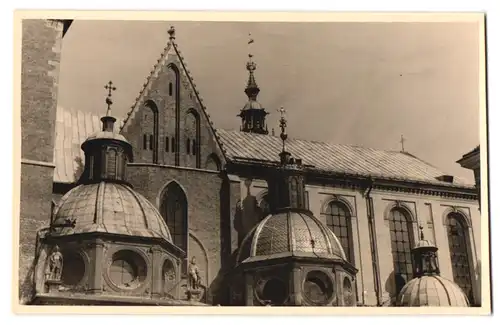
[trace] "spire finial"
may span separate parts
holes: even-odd
[[[260,90],[257,85],[255,80],[254,73],[257,67],[256,63],[253,60],[253,55],[251,52],[250,48],[250,44],[254,44],[254,39],[252,38],[250,32],[249,34],[249,40],[247,44],[249,45],[249,50],[248,57],[249,59],[246,65],[246,68],[249,73],[249,76],[246,89],[245,88],[245,92],[249,98],[250,99],[255,101]]]
[[[404,146],[404,142],[407,140],[402,136],[404,135],[401,135],[401,139],[400,141],[402,150],[401,148],[401,152],[405,152]]]
[[[280,116],[281,116],[279,121],[280,123],[281,132],[280,137],[282,139],[283,145],[283,152],[285,152],[285,142],[287,138],[286,130],[287,122],[285,118],[285,115],[286,111],[283,106],[281,108],[277,110],[280,114]]]
[[[101,120],[103,124],[103,131],[106,131],[113,132],[114,128],[114,123],[116,120],[115,118],[111,116],[111,106],[113,103],[111,96],[112,98],[112,91],[115,91],[117,88],[114,86],[112,81],[109,81],[104,87],[108,92],[107,96],[105,101],[108,106],[107,109],[106,116],[102,117]]]
[[[424,236],[423,229],[424,228],[421,224],[419,227],[420,231],[420,240],[424,241],[422,240],[424,240]]]
[[[172,25],[168,31],[169,37],[169,38],[171,41],[175,39],[175,27],[173,26]]]
[[[105,101],[108,106],[106,115],[109,116],[110,116],[111,110],[111,106],[113,103],[112,98],[111,100],[112,95],[112,91],[115,91],[117,88],[114,86],[112,81],[109,81],[108,84],[107,84],[103,87],[108,90],[108,94]]]

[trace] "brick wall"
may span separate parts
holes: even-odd
[[[131,117],[123,131],[123,135],[130,141],[134,149],[134,162],[141,163],[152,163],[153,152],[148,148],[143,149],[143,134],[152,134],[155,129],[151,109],[147,106],[154,106],[157,110],[157,146],[158,163],[164,165],[177,165],[182,167],[199,168],[206,168],[206,163],[210,156],[217,152],[216,147],[217,145],[209,122],[206,118],[190,84],[182,69],[181,63],[175,53],[171,52],[165,60],[161,62],[161,66],[157,75],[151,77],[151,84],[145,95],[139,102],[139,109]],[[193,155],[192,144],[194,144],[199,157]],[[179,163],[176,164],[176,155]],[[188,149],[188,139],[190,144]]]
[[[53,168],[48,163],[52,163],[53,159],[55,123],[57,100],[57,90],[63,23],[58,21],[36,20],[24,20],[22,24],[21,109],[21,153],[23,161],[21,171],[20,224],[20,252],[19,279],[20,285],[19,292],[20,302],[24,303],[31,298],[33,292],[30,274],[35,253],[36,230],[48,224],[50,219],[52,190]]]
[[[137,164],[130,164],[127,171],[128,179],[136,191],[142,194],[158,208],[161,202],[161,196],[166,185],[172,181],[176,181],[185,192],[188,203],[188,222],[190,237],[188,244],[188,260],[193,255],[197,254],[196,258],[207,284],[211,290],[210,295],[216,295],[219,279],[217,279],[222,265],[225,265],[230,258],[230,252],[226,249],[221,249],[231,243],[232,239],[227,237],[227,226],[235,207],[229,206],[236,203],[240,191],[231,193],[231,186],[224,186],[225,178],[220,173],[214,172],[172,167]],[[203,264],[205,253],[208,264],[206,270]],[[225,235],[223,239],[222,231]]]

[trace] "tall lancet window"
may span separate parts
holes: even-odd
[[[194,109],[190,109],[185,118],[185,127],[184,134],[185,140],[184,142],[186,146],[185,150],[183,150],[186,154],[186,163],[187,167],[197,168],[201,168],[201,161],[199,153],[200,135],[200,119],[198,113]]]
[[[336,201],[332,201],[327,205],[326,210],[323,214],[326,218],[326,224],[333,232],[339,240],[349,262],[354,263],[354,259],[352,255],[352,237],[351,216],[349,211],[347,207],[343,203]]]
[[[149,100],[144,104],[144,111],[143,115],[142,128],[145,135],[143,144],[145,149],[150,151],[144,154],[145,159],[150,160],[147,162],[154,163],[158,163],[158,109],[156,105],[153,101]]]
[[[403,287],[413,276],[413,269],[411,249],[412,246],[411,242],[413,237],[412,236],[410,218],[405,210],[397,208],[393,208],[390,213],[389,220],[391,247],[394,270],[394,277],[396,293],[397,295]]]
[[[160,207],[160,211],[167,224],[173,240],[173,243],[187,253],[188,233],[188,214],[187,199],[185,193],[177,182],[171,182],[164,191]],[[182,264],[182,270],[185,274],[187,264],[185,260]]]
[[[460,286],[471,302],[473,297],[472,291],[471,274],[469,263],[468,229],[464,219],[460,214],[452,213],[447,216],[447,229],[449,246],[452,268],[454,282]]]

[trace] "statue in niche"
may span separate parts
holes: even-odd
[[[169,293],[175,280],[175,272],[173,268],[170,267],[164,271],[164,293],[167,294]]]
[[[201,285],[201,280],[199,272],[199,269],[196,263],[196,258],[193,256],[190,263],[189,262],[188,271],[188,287],[195,290],[199,289],[200,283]]]
[[[52,253],[49,258],[48,273],[48,279],[51,280],[56,281],[60,281],[61,279],[63,264],[63,257],[58,246],[59,245],[56,245],[53,252]]]

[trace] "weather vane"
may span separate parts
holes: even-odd
[[[111,100],[112,95],[112,91],[114,91],[118,88],[114,87],[112,81],[109,81],[108,84],[107,84],[103,87],[108,90],[108,95],[106,98],[106,104],[108,105],[107,112],[106,116],[110,116],[111,106],[113,103],[112,98]]]

